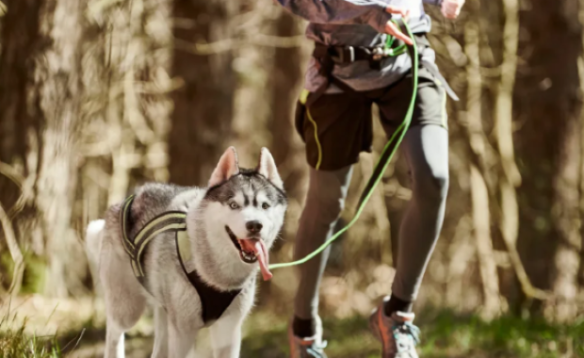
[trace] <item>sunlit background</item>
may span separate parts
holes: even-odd
[[[0,0],[0,303],[0,357],[17,357],[98,356],[103,355],[104,323],[103,304],[96,290],[84,251],[83,232],[87,222],[100,217],[109,205],[121,201],[134,186],[147,181],[167,181],[183,185],[206,185],[212,169],[227,146],[236,146],[243,167],[255,167],[262,145],[273,153],[291,200],[286,225],[271,256],[271,262],[290,261],[298,219],[306,190],[307,168],[303,144],[292,123],[293,109],[303,83],[303,75],[312,47],[302,34],[306,23],[288,14],[270,0]],[[457,21],[444,20],[437,8],[427,7],[434,20],[431,38],[441,70],[462,100],[448,103],[451,182],[444,227],[416,306],[423,337],[424,357],[584,357],[584,115],[582,104],[584,89],[584,0],[469,0]],[[392,248],[403,210],[411,195],[407,166],[400,156],[390,166],[359,222],[334,245],[320,297],[331,357],[379,357],[379,349],[366,331],[365,318],[381,297],[389,293],[394,274]],[[281,269],[269,283],[260,284],[256,308],[247,323],[242,357],[286,357],[286,332],[296,281],[293,269]],[[343,218],[349,220],[386,138],[377,122],[373,154],[363,154],[356,170]],[[147,315],[128,336],[128,357],[147,357],[151,348],[151,318]],[[202,338],[199,351],[209,346]]]

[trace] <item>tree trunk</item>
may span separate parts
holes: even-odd
[[[552,289],[559,297],[571,295],[569,286],[574,282],[574,255],[568,253],[575,236],[574,227],[578,223],[573,220],[578,217],[578,202],[572,195],[578,196],[578,184],[573,181],[579,166],[580,156],[576,146],[578,139],[572,138],[578,127],[581,105],[578,95],[580,85],[577,61],[582,49],[581,25],[577,21],[576,2],[533,0],[530,11],[522,13],[521,23],[525,25],[524,38],[529,40],[520,46],[518,56],[530,65],[529,71],[522,67],[518,73],[518,88],[515,100],[517,110],[527,122],[516,134],[517,149],[522,158],[521,174],[526,179],[519,190],[521,223],[519,245],[527,271],[536,286],[546,289]],[[556,310],[552,304],[547,306],[549,316],[563,315],[571,309]]]
[[[39,129],[41,125],[41,119],[38,106],[34,97],[28,95],[34,88],[33,70],[35,65],[33,57],[42,46],[42,40],[39,33],[41,0],[14,0],[6,2],[10,9],[2,20],[2,37],[1,41],[2,51],[0,58],[0,120],[0,162],[12,167],[14,172],[21,177],[27,176],[29,171],[36,172],[36,167],[31,168],[27,167],[27,154],[31,144],[31,139],[38,142]],[[6,210],[9,216],[21,193],[21,187],[23,183],[16,181],[6,174],[6,166],[0,173],[0,203]]]
[[[294,115],[295,107],[303,81],[303,68],[307,58],[303,54],[302,48],[298,47],[285,48],[277,47],[275,51],[271,76],[272,81],[271,85],[273,89],[271,98],[272,112],[270,127],[272,135],[271,151],[277,164],[284,163],[288,164],[289,172],[284,173],[288,191],[294,196],[299,189],[298,184],[304,173],[304,155],[297,155],[304,149],[294,125]],[[299,21],[287,12],[282,11],[275,23],[276,36],[284,37],[297,36],[300,31]]]
[[[576,283],[579,285],[579,290],[578,294],[580,302],[584,302],[584,226],[583,222],[584,218],[584,143],[584,117],[584,106],[580,107],[579,127],[580,141],[579,145],[580,147],[579,194],[580,228],[579,226],[580,242],[579,270]],[[581,55],[579,59],[578,66],[580,85],[580,98],[584,98],[584,55]],[[578,15],[581,26],[581,34],[582,48],[584,48],[584,0],[579,0],[579,10]]]
[[[495,106],[494,117],[496,138],[502,170],[502,175],[499,180],[500,212],[498,216],[500,232],[508,252],[511,263],[522,289],[523,294],[529,297],[541,299],[545,298],[545,293],[534,288],[526,273],[525,269],[517,250],[517,244],[519,229],[519,208],[516,189],[521,185],[522,179],[515,160],[515,153],[513,137],[513,94],[516,79],[519,35],[519,4],[517,0],[503,0],[503,13],[504,19],[502,49],[502,62],[500,66],[501,75],[495,90]]]
[[[2,74],[0,97],[2,116],[0,120],[2,149],[0,156],[26,178],[20,187],[22,192],[12,189],[17,195],[7,192],[11,187],[3,183],[0,195],[9,208],[13,207],[15,197],[23,194],[30,204],[24,215],[17,216],[16,221],[20,241],[30,241],[31,237],[37,237],[32,244],[43,254],[47,254],[48,262],[45,291],[49,295],[61,297],[80,290],[82,286],[81,278],[84,274],[83,261],[78,259],[83,252],[73,230],[70,226],[76,181],[76,139],[79,134],[81,93],[80,49],[84,26],[83,11],[87,2],[74,0],[29,1],[14,1],[8,4],[9,13],[4,24],[3,33]],[[8,210],[11,215],[18,214],[22,209]],[[76,269],[80,262],[82,269]]]
[[[273,60],[273,66],[271,70],[271,81],[270,85],[272,89],[270,121],[268,125],[272,135],[270,149],[281,172],[282,177],[285,182],[287,193],[291,199],[289,212],[296,217],[290,218],[290,222],[297,222],[301,208],[301,203],[304,198],[304,184],[307,172],[307,166],[304,153],[304,145],[294,126],[294,115],[297,101],[304,83],[303,69],[308,60],[306,52],[303,48],[299,47],[284,48],[276,47]],[[301,31],[302,22],[282,10],[275,23],[276,36],[284,37],[297,36]],[[293,235],[296,229],[292,228],[287,234]]]
[[[475,164],[470,164],[470,187],[472,202],[472,215],[476,248],[483,291],[483,308],[481,313],[486,319],[490,319],[501,313],[502,309],[500,297],[498,272],[495,260],[490,228],[491,222],[490,213],[489,194],[485,179]],[[482,77],[480,72],[479,33],[479,28],[476,22],[469,22],[465,28],[465,51],[469,60],[467,68],[467,109],[470,146],[483,163],[485,159],[485,138],[482,126],[481,96],[482,92]]]
[[[569,321],[578,315],[578,298],[579,290],[578,279],[581,262],[582,244],[581,232],[582,220],[580,205],[581,200],[582,162],[582,123],[584,119],[581,102],[579,108],[580,114],[569,113],[564,120],[562,133],[558,147],[557,170],[553,179],[554,199],[554,206],[551,213],[559,233],[557,247],[554,258],[554,269],[552,273],[552,290],[554,294],[554,300],[548,304],[548,315],[560,321]],[[579,76],[580,84],[578,90],[581,96],[584,92],[584,69],[582,65],[582,56],[579,60]],[[580,19],[584,19],[584,1],[579,0]],[[580,46],[584,40],[584,33],[580,32]]]
[[[172,126],[169,136],[169,166],[170,182],[181,185],[206,185],[214,166],[227,145],[231,129],[235,80],[232,67],[232,49],[227,48],[208,53],[198,52],[193,44],[202,42],[209,43],[229,39],[232,34],[230,20],[235,13],[237,2],[229,0],[175,0],[173,10],[175,43],[172,75],[182,78],[184,86],[174,93],[174,111],[171,118]]]
[[[551,213],[558,230],[558,245],[554,258],[554,267],[552,279],[552,290],[556,299],[549,308],[553,308],[553,317],[560,321],[568,321],[577,316],[578,310],[577,300],[578,290],[578,274],[580,262],[581,239],[580,234],[581,222],[579,204],[580,167],[581,163],[580,154],[581,127],[580,118],[574,116],[567,119],[558,158],[558,170],[554,178],[555,203]]]
[[[46,126],[42,134],[42,152],[37,183],[36,205],[41,213],[42,228],[46,238],[49,269],[46,279],[45,292],[51,296],[64,297],[72,293],[82,292],[84,275],[83,264],[79,265],[79,258],[84,252],[71,226],[71,222],[77,178],[77,138],[80,134],[81,125],[80,110],[82,89],[81,78],[81,44],[85,22],[84,15],[87,1],[71,0],[46,1],[42,15],[41,36],[50,40],[51,46],[38,58],[35,76],[40,98],[39,104],[44,116]]]

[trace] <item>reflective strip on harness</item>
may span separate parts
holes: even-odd
[[[141,263],[142,261],[142,257],[145,248],[152,239],[158,235],[164,233],[169,232],[173,232],[182,230],[186,230],[186,223],[170,223],[157,230],[153,232],[143,240],[140,243],[137,247],[136,247],[138,251],[136,256],[135,261],[138,266],[140,272],[140,276],[144,276],[144,271]],[[172,217],[167,220],[172,220]]]
[[[183,229],[187,227],[184,221],[186,218],[186,213],[180,212],[168,212],[151,220],[148,224],[143,227],[133,240],[136,247],[139,247],[143,245],[143,241],[151,239],[152,233],[149,232],[158,226],[167,227],[172,230],[169,226],[164,226],[175,223],[176,220],[183,224]]]
[[[191,259],[192,255],[191,251],[191,247],[188,235],[186,231],[179,231],[176,238],[177,242],[179,255],[181,259],[181,261],[186,262],[187,262]]]
[[[121,211],[121,215],[122,235],[123,239],[122,241],[124,248],[133,260],[134,256],[134,246],[133,242],[129,239],[127,235],[130,216],[130,211],[129,209],[134,199],[134,195],[130,195],[125,201]]]
[[[137,233],[133,239],[128,236],[131,217],[131,211],[130,209],[135,196],[130,196],[125,202],[121,212],[122,234],[124,247],[130,257],[133,271],[138,278],[142,278],[145,274],[142,263],[144,251],[146,247],[153,238],[162,233],[182,231],[186,230],[186,213],[179,211],[169,211],[161,214],[151,220]]]

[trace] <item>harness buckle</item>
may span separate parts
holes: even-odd
[[[392,56],[394,52],[392,48],[386,49],[382,47],[374,47],[372,53],[372,59],[375,61],[379,61],[387,57]]]
[[[341,50],[336,52],[340,55],[336,56],[332,56],[333,60],[336,60],[336,62],[343,63],[350,63],[355,62],[356,59],[355,54],[355,48],[352,46],[343,46]],[[346,56],[346,52],[348,52],[348,56]]]

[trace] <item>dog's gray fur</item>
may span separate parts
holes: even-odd
[[[131,211],[132,226],[131,237],[150,220],[162,212],[170,210],[187,211],[187,232],[191,241],[192,259],[185,263],[187,271],[196,270],[207,283],[221,290],[242,289],[240,293],[219,319],[209,326],[215,358],[231,358],[239,356],[242,322],[252,306],[255,292],[255,279],[259,265],[243,262],[225,229],[226,224],[238,238],[250,237],[245,225],[249,220],[260,221],[263,227],[259,235],[269,250],[282,226],[287,205],[285,193],[272,156],[266,148],[262,149],[258,168],[254,171],[239,169],[235,149],[229,148],[221,158],[209,182],[209,188],[188,188],[162,184],[147,184],[137,189]],[[192,346],[197,331],[204,326],[201,316],[201,303],[197,292],[184,273],[177,258],[174,240],[171,234],[158,235],[149,245],[144,260],[148,291],[144,289],[133,274],[129,258],[122,245],[120,214],[122,204],[116,204],[107,211],[105,219],[91,222],[87,230],[87,249],[96,264],[100,282],[103,286],[107,313],[106,358],[124,358],[124,332],[134,326],[142,314],[148,301],[154,304],[155,318],[155,339],[152,357],[184,358]]]

